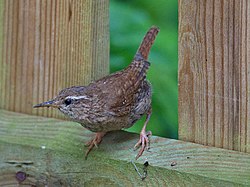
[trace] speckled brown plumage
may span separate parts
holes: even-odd
[[[33,106],[36,107],[53,107],[57,108],[66,115],[86,128],[97,133],[95,138],[88,143],[89,148],[86,154],[86,157],[93,147],[101,142],[102,137],[104,136],[106,132],[130,127],[145,114],[147,115],[147,119],[141,132],[140,140],[135,147],[142,146],[136,158],[140,157],[145,149],[149,149],[149,141],[148,137],[152,132],[146,132],[146,126],[149,120],[151,113],[151,85],[146,79],[146,74],[150,64],[147,60],[149,53],[151,47],[159,30],[157,27],[153,26],[149,30],[145,36],[131,64],[123,70],[104,77],[86,86],[75,86],[61,90],[55,99]]]

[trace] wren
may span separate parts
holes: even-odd
[[[131,63],[127,68],[104,77],[91,83],[87,86],[75,86],[63,89],[59,93],[54,99],[33,106],[34,108],[43,107],[52,107],[58,109],[72,120],[79,123],[84,127],[91,131],[96,133],[95,137],[87,143],[88,149],[85,155],[85,159],[93,147],[101,143],[103,137],[107,132],[131,127],[132,125],[146,114],[146,120],[141,131],[139,140],[134,147],[136,149],[141,147],[136,157],[137,160],[142,155],[144,151],[149,149],[149,136],[153,134],[150,131],[146,132],[146,127],[149,121],[152,112],[151,105],[151,99],[152,95],[151,84],[146,79],[146,74],[150,64],[147,60],[148,58],[149,52],[159,31],[158,27],[153,26],[148,30]]]

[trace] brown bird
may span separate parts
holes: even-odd
[[[107,132],[130,127],[146,113],[146,120],[140,134],[140,138],[134,147],[135,149],[141,147],[136,157],[137,160],[144,151],[149,149],[149,137],[152,133],[150,131],[146,132],[146,126],[149,121],[152,112],[151,107],[151,95],[152,97],[151,84],[146,79],[146,74],[149,67],[150,63],[147,61],[150,49],[159,31],[159,28],[152,26],[146,34],[131,64],[125,69],[109,75],[89,84],[88,86],[74,86],[61,90],[57,96],[52,100],[35,105],[34,108],[43,107],[49,107],[58,108],[63,113],[71,119],[79,123],[84,127],[96,133],[95,137],[91,141],[87,143],[88,149],[85,155],[85,159],[90,151],[101,142],[102,138]]]

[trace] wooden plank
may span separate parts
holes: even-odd
[[[134,160],[137,153],[132,150],[133,146],[140,137],[136,134],[120,131],[109,133],[104,139],[101,145],[90,153],[88,160],[84,160],[84,151],[87,149],[82,145],[94,135],[76,123],[49,118],[32,116],[0,110],[0,151],[1,155],[0,160],[0,186],[4,184],[18,184],[15,176],[16,172],[21,171],[27,173],[28,177],[22,184],[52,185],[71,186],[95,185],[100,186],[140,186],[144,185],[153,186],[190,186],[194,185],[199,186],[231,186],[250,185],[250,154],[234,151],[211,147],[181,141],[162,138],[153,136],[151,139],[151,151],[146,153],[136,162],[140,170],[146,158],[150,165],[147,170],[149,176],[142,182],[129,161]]]
[[[245,152],[250,152],[250,104],[249,100],[250,96],[250,38],[250,4],[248,0],[236,1],[225,1],[221,0],[205,1],[179,0],[179,99],[179,138],[183,140],[188,141]]]
[[[53,98],[63,88],[75,85],[84,85],[109,73],[109,0],[81,0],[77,1],[67,0],[48,0],[44,1],[36,0],[0,0],[0,52],[1,56],[0,63],[0,100],[0,108],[30,114],[37,114],[47,116],[58,117],[62,115],[52,110],[32,110],[32,106],[37,103]]]

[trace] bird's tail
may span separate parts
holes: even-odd
[[[150,65],[151,64],[147,61],[149,53],[149,52],[152,46],[159,31],[159,28],[155,26],[152,26],[148,31],[144,37],[144,38],[132,62],[128,68],[127,69],[132,75],[130,76],[134,78],[134,79],[133,83],[136,88],[137,84],[139,86],[144,79],[145,79],[147,71]]]
[[[159,31],[159,28],[155,26],[152,26],[148,31],[144,37],[144,38],[137,51],[135,58],[139,57],[138,56],[144,59],[145,60],[149,59],[148,58],[149,53],[152,46]]]

